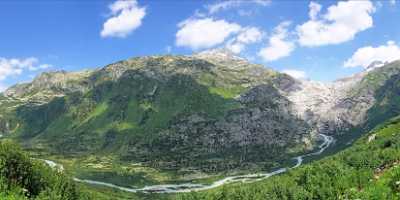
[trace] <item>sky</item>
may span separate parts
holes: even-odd
[[[305,0],[141,0],[115,0],[111,1],[93,0],[82,1],[78,0],[0,0],[0,91],[16,83],[29,81],[42,72],[58,70],[76,71],[101,67],[111,63],[133,57],[149,55],[188,55],[212,48],[225,48],[251,61],[288,74],[298,78],[327,82],[362,71],[373,61],[389,62],[400,58],[400,2],[393,0],[370,1],[366,0],[351,1]]]

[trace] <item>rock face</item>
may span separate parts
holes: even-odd
[[[304,146],[304,140],[309,140],[309,126],[302,120],[295,117],[291,112],[291,102],[280,94],[277,89],[269,85],[260,85],[246,92],[239,97],[238,102],[240,102],[241,108],[228,111],[224,117],[215,120],[211,120],[204,116],[197,114],[179,120],[173,123],[169,129],[163,132],[160,143],[167,145],[167,149],[172,150],[174,155],[179,155],[179,159],[189,161],[205,159],[193,152],[193,148],[187,148],[195,144],[196,152],[205,152],[211,155],[220,155],[215,158],[223,160],[225,156],[234,157],[239,161],[234,164],[237,165],[248,162],[260,162],[276,158],[278,152],[286,152],[287,148],[299,145]],[[177,137],[170,137],[175,133]],[[179,147],[175,146],[179,143]]]
[[[301,80],[298,89],[284,93],[294,105],[294,109],[298,116],[308,122],[309,125],[313,127],[313,132],[317,132],[327,134],[339,134],[346,133],[349,129],[362,126],[367,122],[369,118],[375,118],[368,113],[376,104],[376,100],[378,91],[383,89],[386,82],[390,82],[396,75],[400,73],[400,61],[389,63],[377,62],[372,63],[365,71],[346,78],[340,79],[330,83],[325,83]]]
[[[364,75],[361,73],[350,78],[338,80],[332,83],[325,83],[310,81],[301,81],[299,87],[300,89],[287,93],[288,97],[293,104],[297,114],[311,125],[314,127],[316,133],[333,134],[337,134],[351,127],[360,124],[364,118],[363,114],[368,110],[370,105],[372,105],[372,99],[367,99],[367,105],[359,104],[365,102],[359,97],[349,98],[348,94],[355,85],[361,80]]]

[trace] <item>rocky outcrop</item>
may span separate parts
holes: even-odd
[[[11,128],[10,122],[6,119],[4,119],[1,115],[0,118],[0,135],[2,136],[9,133]]]
[[[45,103],[55,97],[59,96],[63,96],[66,94],[74,92],[84,92],[88,90],[90,85],[87,79],[92,73],[94,71],[68,72],[61,70],[62,71],[45,72],[36,77],[32,82],[28,83],[18,84],[11,87],[4,92],[4,96],[18,99],[28,101],[33,101]]]
[[[298,116],[306,121],[317,132],[325,134],[341,134],[345,133],[352,128],[361,126],[367,122],[368,118],[373,118],[376,116],[368,116],[368,112],[376,103],[376,95],[379,88],[383,87],[384,83],[390,80],[393,75],[400,73],[400,66],[398,61],[391,63],[375,62],[371,64],[371,67],[362,72],[349,77],[339,79],[331,83],[324,83],[305,80],[300,80],[296,89],[288,91],[284,93],[293,104],[295,112]]]
[[[303,138],[309,136],[309,129],[306,123],[292,114],[291,103],[284,97],[280,95],[276,88],[269,85],[260,85],[241,95],[238,100],[243,106],[242,108],[229,111],[224,118],[210,122],[198,115],[192,116],[173,125],[172,130],[185,134],[192,135],[204,135],[206,138],[201,138],[203,145],[212,147],[213,144],[219,143],[225,146],[237,146],[239,147],[253,145],[274,145],[282,147],[291,145],[297,143],[301,143]],[[213,138],[218,141],[207,140],[207,138]],[[187,139],[194,139],[190,137]]]

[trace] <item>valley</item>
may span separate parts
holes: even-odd
[[[347,148],[364,133],[400,114],[397,91],[399,90],[400,62],[396,61],[331,83],[325,83],[296,79],[263,66],[254,64],[223,49],[215,49],[188,56],[153,56],[133,58],[93,70],[78,72],[55,71],[41,74],[30,83],[18,84],[6,90],[0,98],[0,130],[5,139],[16,141],[35,158],[43,159],[51,167],[62,171],[72,177],[78,184],[98,192],[100,187],[122,196],[139,195],[159,195],[174,196],[183,193],[218,190],[228,184],[233,185],[244,183],[262,182],[279,174],[290,174],[305,163],[312,163],[326,156],[338,153]]]
[[[213,182],[209,185],[190,183],[173,184],[161,185],[151,185],[136,189],[123,187],[110,183],[98,181],[84,179],[74,178],[75,181],[92,185],[96,185],[108,187],[128,192],[137,193],[137,192],[150,193],[179,193],[192,192],[212,189],[226,184],[238,182],[246,183],[249,182],[253,182],[263,180],[272,176],[283,173],[290,169],[296,168],[302,165],[304,158],[316,155],[319,155],[325,151],[334,141],[333,137],[321,134],[320,136],[322,139],[322,143],[318,145],[318,149],[310,153],[299,156],[293,158],[296,162],[294,166],[287,168],[280,168],[274,171],[267,173],[246,174],[242,175],[233,176],[229,176],[217,181]],[[45,160],[46,164],[47,164],[52,168],[59,170],[63,170],[64,169],[63,165],[58,164],[53,161]]]
[[[0,0],[0,200],[400,200],[400,28],[400,0],[294,0],[290,1],[268,0],[100,0],[94,1],[66,0]]]

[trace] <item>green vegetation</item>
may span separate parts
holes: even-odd
[[[209,89],[211,94],[217,94],[225,98],[230,99],[234,98],[242,93],[244,89],[245,88],[239,87],[223,88],[219,88],[213,87]]]
[[[178,195],[178,199],[192,200],[223,199],[250,199],[248,200],[280,199],[294,200],[303,199],[400,199],[400,118],[396,118],[380,126],[361,138],[351,147],[332,156],[326,158],[290,171],[288,173],[268,179],[264,181],[250,184],[237,184],[198,193],[194,193]]]
[[[0,199],[3,200],[111,200],[123,200],[130,199],[134,200],[139,199],[145,200],[158,199],[169,199],[169,195],[143,194],[137,194],[122,192],[118,190],[105,187],[96,187],[78,183],[72,180],[71,175],[66,172],[53,169],[46,165],[43,160],[32,158],[16,144],[6,140],[0,141]]]
[[[400,61],[396,61],[383,66],[385,67],[378,68],[372,71],[368,72],[357,86],[353,88],[353,95],[359,95],[363,93],[370,93],[374,94],[377,90],[382,90],[387,81],[391,81],[390,80],[394,75],[398,75],[400,72]]]
[[[397,116],[400,112],[400,96],[398,91],[400,91],[400,74],[392,76],[382,87],[375,92],[375,96],[376,102],[372,108],[368,112],[368,116],[373,116],[368,119],[367,124],[370,128],[382,123],[389,118]]]
[[[51,169],[47,166],[42,161],[29,158],[27,154],[22,151],[16,144],[4,141],[0,142],[0,199],[11,200],[36,199],[41,200],[67,200],[90,199],[90,194],[81,190],[72,179],[69,178],[62,173]]]

